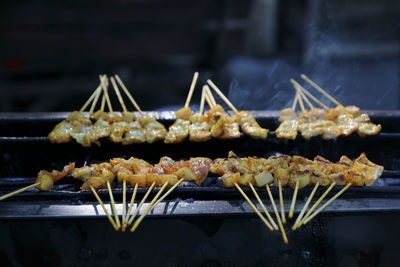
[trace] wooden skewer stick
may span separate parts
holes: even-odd
[[[299,104],[301,108],[302,112],[306,111],[305,110],[304,104],[302,100],[302,98],[300,94],[299,89],[295,87],[295,89],[299,96],[298,97]]]
[[[304,221],[304,224],[306,224],[312,219],[316,216],[330,204],[337,198],[347,190],[352,184],[353,183],[350,183],[348,184],[334,196],[329,200],[322,206]]]
[[[123,202],[122,217],[121,215],[122,221],[122,231],[126,230],[124,229],[124,225],[126,225],[126,181],[124,178],[123,183],[123,199],[122,204]]]
[[[178,185],[184,181],[184,178],[181,178],[178,182],[169,189],[159,200],[156,200],[158,201],[154,203],[153,207],[157,206],[157,205],[167,197]]]
[[[41,183],[39,182],[32,184],[23,188],[17,190],[4,195],[0,197],[0,201],[1,201],[8,198],[25,191],[30,189],[34,187],[39,185]]]
[[[119,228],[116,224],[113,218],[112,218],[104,205],[104,204],[93,187],[94,186],[90,186],[90,188],[92,192],[103,209],[109,221],[112,225],[114,228],[116,232],[117,230],[118,232]]]
[[[111,103],[108,92],[108,85],[107,85],[103,82],[101,82],[101,85],[103,89],[104,94],[106,98],[107,103],[109,111],[109,112],[113,112],[112,106]],[[100,80],[102,81],[101,77],[100,75]]]
[[[291,109],[294,110],[295,110],[299,99],[299,95],[297,91],[296,90],[296,95],[293,102]]]
[[[143,204],[149,195],[150,193],[153,189],[155,185],[155,183],[154,181],[148,189],[146,193],[143,198],[139,204],[136,208],[134,212],[128,221],[127,225],[130,225],[133,221]]]
[[[237,189],[242,195],[251,207],[256,213],[259,217],[264,223],[267,227],[271,229],[271,226],[263,215],[261,214],[257,208],[248,197],[236,182],[235,181],[235,186]]]
[[[266,187],[268,194],[274,210],[276,218],[277,218],[278,223],[283,239],[285,244],[289,243],[288,242],[288,241],[285,230],[282,224],[282,222],[275,204],[275,202],[273,198],[272,194],[270,190],[269,184],[267,184]]]
[[[322,107],[324,109],[328,111],[330,109],[325,105],[319,100],[314,96],[307,90],[302,86],[299,83],[298,86],[303,93],[304,93],[316,103]]]
[[[283,201],[283,197],[282,186],[280,179],[278,179],[279,196],[280,202],[280,206],[282,222],[284,224],[286,223],[285,210]]]
[[[114,89],[119,101],[124,112],[127,112],[127,109],[121,95],[117,85],[113,77],[110,78],[110,79]]]
[[[293,85],[295,89],[299,92],[300,96],[302,97],[309,107],[310,109],[314,108],[312,104],[304,94],[299,83],[292,78],[291,77],[290,81]]]
[[[194,90],[199,74],[198,72],[195,72],[191,83],[188,95],[186,100],[185,105],[184,107],[188,107],[190,103]]]
[[[268,228],[272,231],[280,229],[278,227],[271,216],[270,215],[264,204],[261,200],[258,193],[256,191],[254,187],[250,182],[249,185],[255,196],[262,208],[263,208],[264,212],[269,220],[271,222],[272,226],[268,224]]]
[[[299,180],[297,180],[296,183],[292,199],[291,204],[291,205],[288,217],[291,219],[292,219],[294,211],[296,201],[297,197],[297,194],[299,186]]]
[[[220,90],[212,81],[208,79],[207,82],[211,87],[225,102],[235,113],[239,113],[239,112],[233,105],[229,100]]]
[[[324,90],[320,87],[314,82],[305,75],[303,74],[301,74],[301,78],[303,79],[316,89],[323,94],[330,100],[338,106],[342,106],[339,102],[330,95]]]
[[[115,221],[118,227],[119,230],[121,226],[118,214],[116,208],[115,203],[112,192],[110,183],[111,182],[107,181],[107,186],[108,190],[111,203],[112,208],[113,210]]]
[[[88,118],[90,119],[91,116],[94,111],[96,105],[98,101],[99,97],[100,96],[102,91],[100,87],[100,90],[98,90],[96,95],[92,103],[91,107],[89,111]]]
[[[206,101],[209,107],[211,108],[215,106],[213,103],[213,102],[209,94],[209,90],[210,90],[208,86],[206,84],[205,97]]]
[[[292,227],[292,229],[293,231],[297,229],[298,227],[299,222],[302,220],[303,216],[309,205],[319,185],[319,182],[317,182],[314,187],[307,200],[301,211],[294,224]]]
[[[152,208],[156,207],[159,203],[165,199],[178,185],[184,181],[184,178],[182,178],[174,185],[162,196],[152,205],[148,212],[150,212]],[[146,215],[142,215],[144,219],[144,217]],[[140,222],[139,222],[136,227],[138,226]]]
[[[144,116],[144,114],[141,109],[140,107],[134,99],[129,91],[122,81],[118,75],[115,75],[115,77],[118,82],[125,93],[131,102],[137,110],[141,115],[142,116]]]
[[[134,201],[136,196],[138,187],[138,183],[136,183],[134,189],[131,199],[128,211],[126,214],[125,224],[122,225],[122,231],[125,231],[126,228],[128,223],[130,214],[132,210]]]
[[[101,87],[101,85],[99,85],[89,98],[85,103],[80,110],[80,112],[83,112],[89,105],[93,100],[95,97],[97,93],[97,92]],[[103,79],[106,78],[105,75],[100,75],[100,81],[102,84]]]
[[[200,108],[199,113],[200,115],[203,114],[204,108],[205,96],[206,94],[205,90],[205,86],[203,86],[202,91],[201,99],[200,104]]]
[[[328,189],[326,189],[322,196],[319,198],[309,210],[300,222],[298,223],[297,228],[299,228],[304,222],[311,213],[320,203],[332,189],[336,184],[336,182],[335,182],[331,184]]]
[[[169,182],[165,182],[161,189],[159,191],[153,199],[149,204],[148,206],[141,216],[136,220],[134,224],[130,230],[132,232],[134,232],[137,228],[141,222],[150,211],[153,207],[154,204],[157,200],[161,194],[167,186]]]
[[[212,93],[210,87],[209,89],[208,85],[206,85],[207,87],[207,94],[212,103],[212,107],[215,107],[217,105],[214,97]]]
[[[105,95],[103,94],[101,103],[101,107],[100,110],[103,111],[104,111],[106,99]]]

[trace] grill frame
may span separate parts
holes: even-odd
[[[377,185],[369,187],[352,187],[324,211],[329,213],[368,212],[400,212],[400,166],[396,166],[400,158],[396,145],[400,139],[400,111],[367,111],[373,122],[382,124],[383,132],[376,136],[361,138],[354,134],[348,137],[340,137],[335,141],[324,141],[318,137],[308,141],[299,137],[294,141],[277,139],[271,130],[267,140],[256,140],[243,136],[238,140],[227,141],[213,140],[202,144],[188,143],[167,145],[162,143],[125,146],[102,141],[102,147],[83,148],[77,144],[51,145],[45,135],[60,121],[66,118],[69,113],[0,113],[0,148],[7,165],[13,170],[0,172],[0,194],[6,193],[34,182],[34,175],[41,169],[61,169],[76,152],[90,158],[89,163],[120,156],[133,156],[142,158],[154,163],[156,158],[167,155],[176,160],[193,156],[226,157],[227,151],[232,150],[243,156],[267,156],[276,152],[301,155],[310,158],[314,155],[326,151],[333,154],[326,157],[333,161],[338,160],[335,154],[356,157],[362,152],[367,152],[367,156],[374,162],[384,165],[386,170]],[[54,189],[49,192],[28,191],[0,203],[0,219],[51,217],[51,218],[70,217],[104,216],[90,192],[76,191],[80,183],[69,177],[56,184]],[[221,187],[221,183],[215,176],[203,187],[189,186],[179,186],[159,207],[155,208],[151,216],[240,215],[253,214],[252,210],[236,190]],[[249,111],[264,128],[275,129],[278,125],[279,111]],[[174,112],[148,112],[147,115],[155,115],[159,121],[168,127],[174,120]],[[299,190],[295,212],[299,212],[313,187],[312,186]],[[35,150],[40,152],[36,160],[40,159],[40,155],[48,153],[47,165],[33,162],[34,169],[27,159],[34,157]],[[288,187],[284,188],[285,205],[288,210],[293,190]],[[122,200],[121,185],[114,184],[113,193],[117,202]],[[14,158],[17,162],[20,156],[28,172],[19,172],[20,164],[10,165]],[[167,203],[180,199],[173,211],[163,208]],[[104,201],[108,201],[108,191],[99,189],[99,194]],[[264,201],[268,199],[265,188],[257,188]],[[149,160],[141,150],[149,150],[155,156]],[[315,198],[322,194],[325,188],[321,187],[317,190]],[[138,197],[143,196],[147,189],[138,189]],[[278,195],[277,188],[272,187],[272,192],[276,200]],[[331,191],[331,196],[343,187],[337,186]],[[75,187],[75,191],[61,189],[66,186]],[[250,188],[243,188],[248,195],[252,196]],[[381,148],[374,153],[370,153],[376,145]],[[353,153],[340,152],[349,149],[349,143]],[[128,198],[134,190],[128,189]],[[211,147],[218,151],[206,151]],[[159,192],[157,187],[152,194]],[[117,205],[122,211],[122,205]],[[375,158],[382,159],[382,163]],[[84,165],[77,162],[77,166]],[[168,155],[168,150],[173,151]],[[100,158],[98,153],[103,153]],[[126,154],[135,148],[130,154]]]

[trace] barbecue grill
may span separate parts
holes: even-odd
[[[93,146],[89,148],[84,148],[75,143],[56,145],[50,143],[46,137],[56,123],[66,118],[67,113],[3,113],[0,117],[0,150],[3,157],[4,168],[0,170],[0,194],[6,193],[30,184],[34,183],[37,172],[41,169],[59,169],[69,162],[76,162],[77,166],[108,160],[113,157],[127,158],[134,156],[156,164],[161,156],[168,156],[174,159],[186,159],[193,156],[203,156],[212,158],[225,157],[231,149],[240,155],[265,157],[276,153],[295,154],[310,158],[319,154],[334,162],[343,154],[353,158],[357,157],[361,152],[365,152],[372,161],[385,167],[384,175],[371,187],[352,187],[339,199],[334,202],[324,212],[338,213],[347,212],[371,212],[400,211],[400,154],[400,112],[370,111],[371,120],[384,126],[382,132],[376,136],[361,138],[355,133],[348,137],[340,137],[335,140],[325,141],[318,137],[307,141],[299,137],[293,141],[277,139],[272,130],[266,140],[255,140],[243,135],[240,139],[227,141],[213,140],[203,143],[186,142],[179,144],[167,144],[161,143],[123,146],[103,140],[101,147]],[[90,191],[81,191],[79,181],[68,177],[56,183],[53,189],[48,192],[29,191],[0,203],[0,218],[38,218],[104,216],[101,210],[96,208],[95,199]],[[248,215],[254,213],[235,188],[224,188],[218,177],[209,177],[201,187],[190,184],[179,186],[166,201],[154,209],[150,216],[166,216],[170,217],[186,215],[196,216],[205,215],[224,215],[229,214]],[[255,111],[251,113],[263,127],[273,130],[278,126],[279,111]],[[166,127],[173,123],[175,115],[171,112],[152,112]],[[296,212],[299,212],[312,187],[307,187],[299,191]],[[122,187],[114,183],[113,190],[116,201],[122,201]],[[286,186],[284,193],[287,209],[293,190]],[[103,200],[108,200],[108,190],[99,190],[99,194]],[[258,192],[267,199],[265,189],[260,188]],[[147,189],[138,189],[139,196],[143,196]],[[277,188],[272,188],[273,196],[278,197]],[[318,188],[316,195],[321,195],[325,189]],[[332,192],[338,192],[342,187],[336,186]],[[250,188],[244,188],[245,192],[250,193]],[[123,205],[116,205],[121,211]],[[130,188],[128,194],[133,192]]]

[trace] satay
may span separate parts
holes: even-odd
[[[51,173],[45,170],[41,170],[38,174],[36,179],[36,183],[40,183],[36,188],[40,190],[41,191],[49,191],[52,187],[54,183],[54,181],[57,181],[63,178],[72,172],[75,167],[75,163],[69,163],[68,165],[64,166],[64,167],[61,171],[55,170],[54,169]]]
[[[191,110],[189,107],[185,107],[175,112],[176,117],[176,121],[170,126],[168,132],[165,137],[164,142],[167,143],[180,143],[184,141],[187,137],[189,134],[189,129],[191,122],[189,121],[192,115],[193,115]]]
[[[241,111],[235,115],[236,119],[239,123],[240,126],[242,130],[245,134],[250,136],[255,139],[267,139],[269,130],[261,127],[252,115],[245,111]]]

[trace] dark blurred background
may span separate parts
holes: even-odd
[[[3,2],[0,11],[0,111],[67,111],[79,108],[98,85],[98,73],[119,74],[144,110],[169,109],[183,105],[194,70],[201,72],[198,87],[209,78],[213,79],[229,96],[234,104],[243,109],[280,109],[288,105],[294,94],[288,78],[300,79],[299,74],[305,73],[345,104],[355,104],[365,109],[398,109],[400,100],[400,36],[399,32],[400,2],[395,0],[310,0],[306,1],[286,0],[212,0],[190,1],[181,0],[89,1],[66,0],[62,1],[39,0],[35,1],[22,0]],[[193,103],[199,103],[200,89],[195,95]]]

